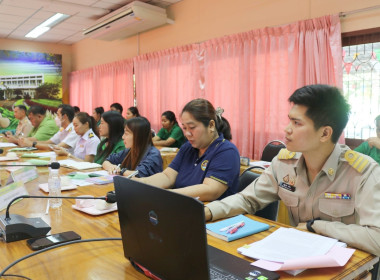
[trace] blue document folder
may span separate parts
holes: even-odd
[[[268,224],[256,221],[247,217],[243,215],[240,215],[220,221],[212,223],[206,224],[206,229],[208,234],[229,242],[238,239],[269,229],[270,226]],[[225,229],[230,226],[240,223],[240,222],[244,222],[244,226],[238,228],[236,232],[230,234],[228,230],[221,231],[221,229]]]

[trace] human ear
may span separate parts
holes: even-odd
[[[214,120],[210,120],[209,124],[209,128],[210,128],[213,133],[215,129],[215,121]]]
[[[324,142],[329,141],[327,140],[331,139],[333,132],[333,130],[331,126],[326,126],[321,128],[322,130],[321,141]]]

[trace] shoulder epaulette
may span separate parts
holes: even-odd
[[[283,150],[282,148],[278,154],[278,159],[292,159],[296,154],[295,152],[291,152],[285,148],[283,148]]]
[[[364,155],[352,150],[347,150],[344,155],[344,157],[347,161],[349,165],[350,165],[360,173],[362,173],[366,168],[369,164],[368,158],[367,160],[364,156]]]
[[[88,136],[89,138],[93,138],[94,136],[93,132],[92,134],[91,132]]]

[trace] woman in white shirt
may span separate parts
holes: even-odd
[[[95,119],[91,116],[84,112],[81,112],[74,116],[73,122],[74,130],[80,137],[74,149],[73,156],[79,159],[89,162],[93,162],[97,151],[97,147],[100,142],[100,140],[97,134],[96,123]],[[59,155],[65,155],[70,156],[69,151],[62,149],[56,149],[56,153]]]

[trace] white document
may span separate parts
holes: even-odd
[[[100,171],[84,172],[76,172],[78,173],[87,174],[85,175],[93,174],[97,174],[103,176],[109,175],[109,173],[105,170],[100,170]]]
[[[93,185],[93,183],[91,182],[85,181],[87,180],[77,179],[71,179],[72,184],[73,184],[77,186],[86,186]]]
[[[9,147],[16,147],[17,145],[13,143],[1,142],[0,143],[0,148]]]
[[[4,156],[0,157],[0,161],[15,161],[19,159],[17,156],[17,155],[15,156]]]
[[[96,168],[102,167],[102,165],[95,163],[86,162],[82,162],[71,160],[61,160],[57,162],[61,163],[59,164],[66,167],[75,169],[80,170],[82,170]]]
[[[40,153],[34,153],[37,155],[41,157],[51,157],[52,155],[56,155],[56,153],[54,152],[42,152]]]
[[[256,259],[278,262],[284,262],[289,260],[324,255],[334,246],[339,242],[335,239],[298,230],[293,228],[280,228],[272,234],[261,240],[244,247],[238,248],[238,252],[246,256]]]

